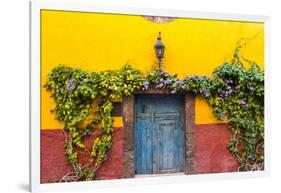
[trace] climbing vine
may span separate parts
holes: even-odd
[[[225,63],[214,70],[212,79],[205,76],[198,76],[188,77],[184,80],[185,84],[185,90],[190,91],[196,94],[200,94],[205,98],[212,109],[215,116],[220,120],[226,120],[228,123],[233,135],[230,140],[227,147],[231,151],[232,155],[236,157],[240,164],[240,171],[244,171],[263,170],[264,166],[264,73],[256,63],[250,61],[251,67],[247,69],[244,65],[239,53],[239,49],[236,49],[233,59],[231,63]],[[244,60],[244,62],[249,62],[248,60]]]
[[[113,120],[111,116],[112,107],[112,101],[116,100],[122,96],[132,94],[133,91],[141,88],[143,81],[143,75],[137,70],[133,69],[130,65],[126,65],[120,70],[113,70],[101,72],[95,72],[89,73],[80,69],[68,67],[64,65],[59,65],[50,72],[48,76],[48,80],[45,86],[47,90],[51,91],[51,97],[54,99],[56,106],[52,111],[56,113],[57,119],[62,122],[66,140],[65,145],[65,154],[69,162],[73,165],[74,171],[64,176],[61,180],[61,182],[88,180],[94,180],[96,171],[107,157],[107,153],[112,144],[111,140]],[[78,151],[85,149],[83,142],[83,138],[90,135],[96,129],[102,130],[101,135],[94,140],[92,146],[89,156],[88,164],[83,165],[79,162],[78,155]]]
[[[65,175],[60,182],[90,180],[94,180],[96,171],[107,157],[108,150],[111,148],[112,142],[113,121],[111,114],[113,107],[112,102],[119,99],[123,96],[128,96],[139,90],[146,90],[150,88],[164,89],[168,89],[172,94],[190,92],[204,97],[212,109],[215,116],[220,120],[227,120],[233,135],[230,140],[227,147],[239,162],[241,171],[258,170],[263,170],[264,156],[264,73],[257,64],[251,63],[251,68],[246,68],[243,63],[249,60],[244,60],[240,57],[238,47],[235,51],[233,59],[230,63],[225,63],[214,70],[212,78],[205,76],[190,76],[180,80],[176,75],[172,75],[162,69],[158,69],[147,73],[142,73],[138,70],[127,64],[119,70],[111,70],[99,72],[87,72],[77,68],[72,68],[64,65],[60,65],[55,68],[49,73],[47,82],[45,86],[47,90],[51,92],[51,96],[54,100],[56,105],[52,112],[55,112],[57,119],[63,123],[63,131],[65,135],[65,154],[69,162],[73,165],[74,171]],[[83,140],[87,136],[91,135],[94,130],[101,131],[99,136],[94,139],[92,143],[92,147],[90,151],[86,150]],[[88,154],[89,159],[87,163],[83,165],[79,160],[78,152],[84,151]]]

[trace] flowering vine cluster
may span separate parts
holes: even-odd
[[[54,100],[57,106],[51,111],[56,113],[56,118],[64,124],[63,130],[66,138],[65,147],[65,154],[69,162],[73,165],[74,171],[67,174],[61,179],[61,182],[89,180],[94,180],[96,171],[106,159],[108,151],[112,145],[113,120],[111,114],[113,108],[112,102],[119,99],[123,96],[132,95],[135,91],[146,90],[151,88],[162,89],[168,89],[171,94],[183,94],[190,91],[196,95],[201,95],[208,103],[212,109],[215,116],[220,120],[227,120],[233,135],[227,147],[239,162],[241,171],[258,170],[262,170],[264,161],[264,72],[260,69],[258,65],[253,63],[249,69],[245,68],[239,56],[239,49],[236,49],[233,59],[231,63],[225,63],[214,70],[212,78],[205,76],[189,76],[182,80],[178,79],[176,74],[171,74],[161,69],[154,70],[147,73],[143,73],[129,65],[126,65],[119,70],[111,70],[100,72],[87,72],[77,68],[71,68],[64,65],[60,65],[52,70],[48,76],[48,80],[45,86],[51,93],[51,96]],[[93,140],[91,150],[87,151],[83,142],[84,138],[90,135],[95,130],[101,131],[98,137]],[[83,165],[78,158],[79,152],[88,153],[88,163]]]

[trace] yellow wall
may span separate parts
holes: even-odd
[[[182,78],[188,75],[206,75],[210,76],[215,67],[222,64],[225,59],[229,61],[233,55],[233,51],[238,40],[242,38],[250,38],[258,34],[247,46],[241,50],[241,54],[245,57],[254,61],[263,66],[264,62],[264,24],[260,23],[238,22],[178,18],[174,21],[162,24],[154,23],[147,20],[141,16],[106,14],[71,12],[43,10],[41,13],[41,70],[41,91],[41,112],[42,120],[41,125],[42,129],[53,129],[62,127],[55,119],[55,115],[50,113],[50,109],[54,108],[54,102],[49,98],[50,94],[43,87],[47,79],[47,75],[53,68],[59,64],[66,64],[73,67],[79,67],[86,70],[93,71],[98,71],[110,69],[118,69],[126,63],[130,63],[135,67],[143,71],[149,70],[156,66],[156,59],[153,46],[155,43],[158,32],[162,32],[162,39],[166,47],[165,56],[163,64],[164,69],[171,73],[176,73]],[[213,123],[218,122],[212,114],[210,109],[204,99],[196,97],[196,124]],[[122,118],[115,118],[115,126],[122,126]]]

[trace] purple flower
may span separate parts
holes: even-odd
[[[75,89],[75,85],[74,80],[72,77],[67,85],[67,90],[71,92],[72,91]]]
[[[171,92],[172,94],[176,93],[176,90],[172,90]]]
[[[165,85],[163,83],[159,83],[161,84],[156,85],[156,88],[161,88]]]
[[[143,84],[144,86],[148,86],[149,84],[149,82],[148,81],[144,81]]]
[[[226,82],[228,83],[232,83],[234,82],[230,79],[227,79]]]
[[[232,90],[228,90],[224,92],[225,96],[228,97],[232,92]]]
[[[170,79],[164,81],[165,86],[166,85],[170,85],[172,82],[172,80],[168,80]]]
[[[177,81],[176,84],[177,87],[181,87],[185,84],[181,81]]]
[[[206,92],[204,92],[204,96],[205,98],[209,98],[211,96],[210,93]]]
[[[235,89],[239,89],[240,87],[239,83],[238,85],[235,86]]]
[[[239,101],[239,103],[242,107],[247,108],[249,106],[246,101],[242,99],[242,100]]]
[[[148,90],[148,85],[144,85],[142,88],[143,91]]]
[[[232,88],[229,86],[227,86],[226,89],[229,90]]]
[[[142,90],[144,91],[148,89],[149,87],[149,82],[148,81],[144,81],[143,84]]]
[[[250,86],[249,89],[252,93],[255,89],[254,88]]]
[[[160,82],[163,82],[165,80],[162,78],[160,78]]]
[[[239,101],[240,106],[241,105],[245,105],[246,103],[243,99]]]
[[[255,160],[253,156],[249,155],[248,158],[249,161],[254,161]]]
[[[163,78],[166,78],[170,75],[166,72],[165,72],[162,74]]]

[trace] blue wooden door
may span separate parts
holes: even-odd
[[[136,174],[152,174],[176,172],[182,172],[184,169],[184,117],[183,102],[183,96],[179,95],[136,95],[135,120],[135,162]]]

